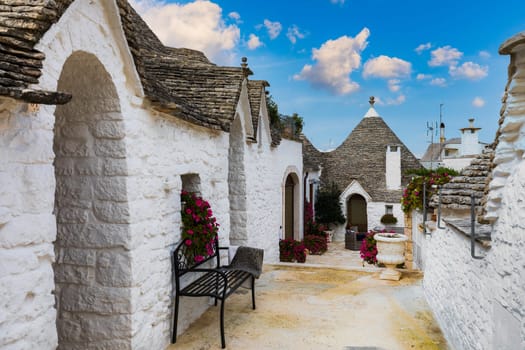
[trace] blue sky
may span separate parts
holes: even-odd
[[[438,122],[441,103],[447,138],[460,137],[459,128],[468,126],[468,118],[475,118],[475,125],[481,127],[480,140],[489,143],[493,141],[497,127],[502,96],[506,82],[509,57],[498,55],[498,47],[503,41],[525,29],[525,0],[489,1],[431,1],[345,0],[185,1],[131,0],[133,5],[167,46],[188,47],[203,51],[212,62],[222,65],[239,65],[243,56],[247,56],[249,67],[255,72],[251,79],[267,80],[270,84],[269,90],[283,114],[298,113],[305,121],[304,134],[321,150],[338,146],[359,122],[367,111],[369,95],[377,97],[376,110],[416,156],[421,156],[430,142],[426,124]]]

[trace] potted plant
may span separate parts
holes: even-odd
[[[396,224],[398,220],[397,219],[393,214],[385,214],[381,217],[380,221],[383,225],[387,226]]]
[[[307,250],[313,255],[322,255],[327,249],[327,239],[324,237],[317,235],[306,235],[304,238],[304,245]]]
[[[294,245],[294,256],[295,260],[299,263],[305,263],[306,259],[307,251],[308,251],[305,246],[302,242],[296,242],[298,243]]]
[[[394,269],[397,265],[404,263],[405,259],[405,243],[408,239],[407,235],[390,232],[388,233],[384,231],[373,235],[377,243],[377,253],[376,257],[378,262],[384,264],[387,268],[380,274],[380,279],[394,280],[396,281],[401,278],[401,273]]]
[[[193,193],[183,190],[181,193],[181,201],[183,204],[181,212],[182,228],[181,237],[187,247],[186,251],[188,255],[187,258],[197,262],[203,261],[208,256],[213,254],[217,236],[219,225],[216,221],[209,203],[201,197]]]
[[[289,239],[281,239],[279,242],[279,260],[282,262],[293,262],[295,258],[295,253],[294,249],[297,243],[297,241],[287,238]]]

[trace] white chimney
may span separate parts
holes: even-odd
[[[386,151],[386,186],[387,190],[397,190],[401,189],[401,146],[389,145]]]

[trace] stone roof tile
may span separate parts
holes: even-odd
[[[442,208],[457,210],[465,210],[470,209],[471,203],[471,195],[474,194],[476,206],[479,208],[481,206],[484,195],[487,179],[490,173],[491,165],[491,161],[493,152],[491,149],[479,155],[472,161],[470,165],[463,169],[459,175],[452,178],[450,182],[442,186],[441,202]],[[436,208],[439,204],[438,195],[433,195],[430,200],[430,206]]]
[[[324,161],[323,153],[318,150],[315,147],[305,135],[301,135],[303,154],[303,169],[306,171],[319,171],[320,167],[324,167],[323,163]]]
[[[119,6],[123,28],[144,88],[145,95],[152,103],[152,107],[160,111],[205,127],[228,131],[235,115],[235,110],[240,94],[242,82],[251,72],[240,67],[220,67],[213,64],[200,52],[188,49],[167,48],[160,41],[143,20],[129,4],[126,0],[116,0]]]
[[[324,153],[325,160],[321,180],[324,185],[334,182],[343,191],[353,180],[357,180],[370,195],[374,201],[393,202],[398,202],[402,194],[402,190],[386,190],[386,151],[388,145],[401,147],[401,170],[402,176],[401,183],[404,187],[410,180],[410,175],[406,175],[406,170],[422,168],[422,166],[418,160],[390,128],[381,117],[373,116],[364,117],[341,145],[333,151]]]
[[[252,120],[254,133],[254,137],[257,138],[257,133],[259,121],[259,114],[261,106],[262,100],[262,94],[265,88],[269,86],[268,82],[263,80],[248,80],[248,93],[250,102],[250,106],[252,115]]]
[[[0,96],[6,96],[32,103],[55,104],[62,104],[67,102],[71,99],[71,95],[59,92],[35,90],[28,87],[32,84],[38,84],[39,77],[41,76],[42,62],[45,58],[44,54],[34,48],[53,23],[57,21],[73,0],[3,0],[0,6]]]

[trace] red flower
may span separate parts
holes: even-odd
[[[186,214],[191,215],[192,213],[191,209],[189,208],[188,208],[185,210]]]
[[[199,198],[197,198],[195,202],[195,204],[198,206],[196,207],[201,207],[203,203],[203,201]]]
[[[185,240],[186,247],[187,246],[191,246],[192,242],[190,239],[189,239]]]
[[[193,233],[193,230],[190,229],[190,230],[185,231],[188,233],[186,234],[193,235],[194,231]]]
[[[200,262],[204,260],[204,257],[201,255],[196,255],[194,258],[195,262]]]

